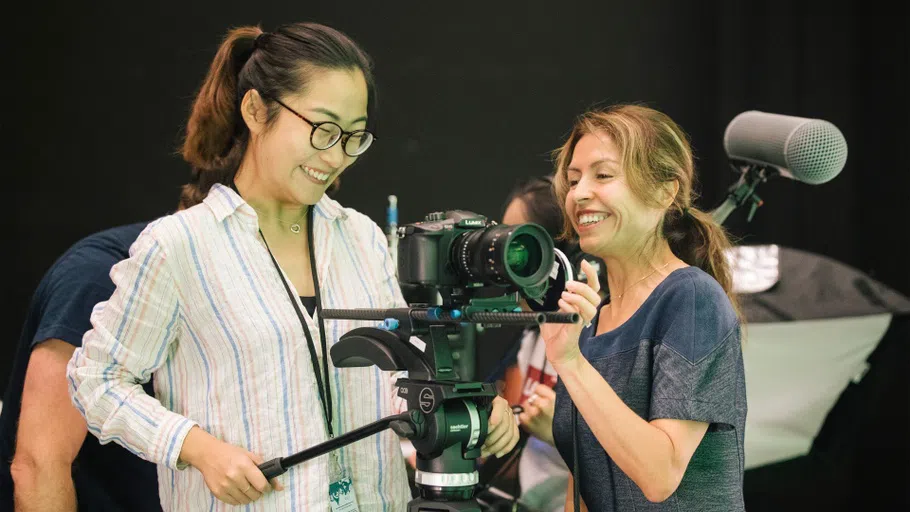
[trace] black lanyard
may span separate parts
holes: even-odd
[[[324,325],[321,312],[322,308],[315,256],[315,247],[313,241],[313,211],[316,206],[310,206],[307,213],[307,233],[309,248],[311,269],[314,283],[314,294],[316,302],[317,321],[321,338],[321,345],[323,357],[323,372],[320,371],[314,342],[312,336],[296,299],[282,273],[278,263],[271,251],[265,238],[260,229],[259,233],[264,243],[298,317],[307,340],[313,368],[317,380],[319,395],[328,432],[330,438],[334,438],[332,423],[332,403],[329,376],[327,346]],[[235,185],[231,183],[232,188],[240,195]],[[325,376],[325,384],[323,387],[322,372]]]

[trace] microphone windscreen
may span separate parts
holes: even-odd
[[[724,137],[724,148],[729,158],[775,167],[788,177],[810,184],[820,184],[831,180],[841,172],[847,160],[847,144],[843,135],[837,127],[828,121],[754,111],[747,111],[736,116],[727,126]]]

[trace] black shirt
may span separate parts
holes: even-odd
[[[300,300],[308,312],[311,317],[314,315],[316,306],[316,300],[315,296],[300,296]]]

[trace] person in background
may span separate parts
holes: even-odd
[[[111,228],[83,238],[66,250],[45,273],[30,302],[0,413],[0,509],[23,512],[68,510],[115,511],[125,510],[160,511],[156,467],[115,444],[100,445],[96,437],[87,435],[86,421],[71,402],[67,389],[66,365],[76,348],[82,345],[84,333],[91,328],[90,315],[95,305],[108,299],[115,287],[108,274],[116,263],[128,257],[129,248],[148,223],[142,222]],[[145,393],[153,393],[151,381],[144,384]]]

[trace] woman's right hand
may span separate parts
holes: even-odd
[[[242,448],[223,442],[196,426],[186,436],[179,459],[202,472],[206,484],[210,490],[219,500],[232,505],[244,505],[257,500],[264,494],[273,490],[284,490],[276,478],[269,483],[257,465],[264,462],[261,457]]]
[[[588,261],[582,259],[581,268],[587,276],[589,285],[579,281],[570,281],[566,283],[566,288],[558,302],[560,307],[559,311],[565,313],[579,313],[582,322],[571,324],[547,323],[541,324],[540,331],[546,345],[546,355],[548,360],[559,373],[563,365],[570,363],[580,358],[579,337],[584,326],[590,322],[596,315],[600,299],[598,294],[599,288],[596,271]]]

